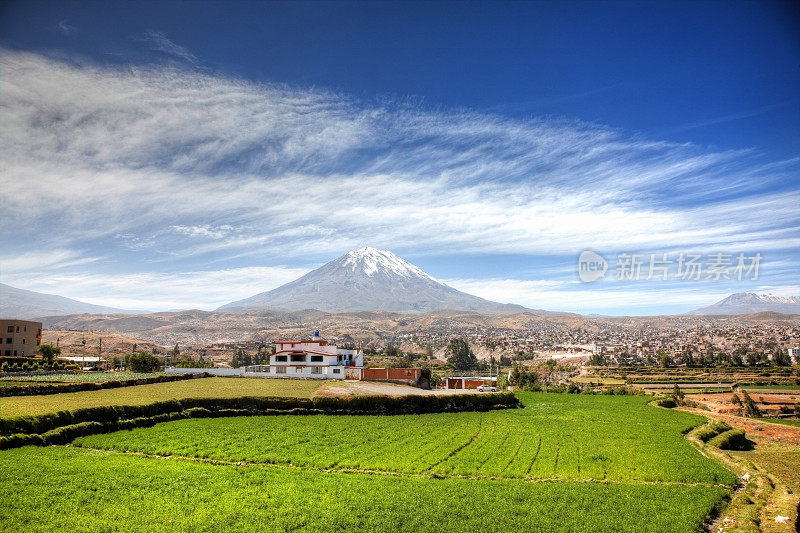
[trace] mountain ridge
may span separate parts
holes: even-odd
[[[800,314],[800,297],[795,296],[787,297],[781,297],[770,294],[760,294],[743,292],[732,294],[709,306],[693,310],[686,313],[688,315],[737,315],[767,312],[774,312],[784,314]]]
[[[134,314],[145,313],[141,311],[127,310],[92,304],[62,296],[16,288],[6,284],[0,283],[0,318],[13,319],[33,319],[48,316],[60,316],[86,313],[97,314],[110,314],[119,313]]]

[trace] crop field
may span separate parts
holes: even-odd
[[[340,415],[264,416],[178,420],[150,427],[77,438],[71,446],[27,447],[0,452],[0,531],[100,530],[163,531],[411,530],[417,531],[590,531],[671,532],[696,531],[730,493],[737,477],[687,443],[682,433],[706,420],[694,414],[650,407],[646,397],[519,393],[525,408],[495,411],[393,416]],[[305,382],[247,381],[297,385]],[[188,383],[215,381],[209,378]]]
[[[452,413],[385,417],[361,416],[260,417],[186,420],[138,429],[76,439],[77,446],[237,462],[290,464],[299,466],[421,474],[543,479],[585,479],[621,481],[662,481],[734,484],[735,477],[716,463],[708,460],[684,441],[681,433],[705,421],[701,416],[680,412],[665,412],[647,405],[648,398],[549,394],[545,393],[521,393],[525,409],[476,413]]]
[[[504,480],[436,479],[428,477],[368,475],[355,473],[325,472],[269,466],[220,466],[180,460],[157,459],[63,447],[25,448],[0,452],[0,530],[9,531],[285,531],[301,529],[309,531],[568,531],[693,532],[707,514],[728,492],[722,487],[585,483],[531,483]]]
[[[164,373],[109,372],[82,372],[78,373],[71,373],[40,375],[33,375],[20,377],[16,377],[14,373],[0,374],[0,386],[8,380],[26,382],[99,382],[146,378],[164,375]]]
[[[0,416],[5,417],[51,413],[64,410],[115,405],[144,405],[156,402],[188,398],[226,398],[250,396],[311,397],[320,385],[322,381],[310,380],[289,380],[267,379],[231,378],[214,377],[101,390],[64,393],[49,395],[16,396],[0,398]]]

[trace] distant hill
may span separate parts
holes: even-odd
[[[443,310],[465,311],[488,314],[511,314],[530,310],[518,305],[497,303],[459,291],[436,280],[416,266],[409,263],[389,251],[367,247],[347,253],[294,281],[270,291],[257,294],[249,298],[224,305],[217,311],[242,312],[267,309],[290,311],[313,309],[329,312],[381,311],[422,313]],[[540,314],[547,314],[547,311],[533,311]]]
[[[738,315],[769,312],[785,314],[800,314],[800,297],[795,296],[789,297],[781,297],[768,294],[759,295],[754,293],[735,293],[710,306],[691,311],[686,314],[695,315]]]
[[[125,310],[91,304],[60,296],[21,289],[0,283],[0,318],[34,319],[49,316],[59,316],[86,313],[99,314],[122,313],[136,313],[136,311]]]

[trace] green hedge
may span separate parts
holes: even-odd
[[[718,435],[733,429],[729,424],[721,420],[713,420],[708,424],[699,428],[695,434],[702,442],[707,442]]]
[[[44,434],[55,429],[85,423],[116,424],[138,418],[150,418],[184,412],[190,417],[217,416],[236,416],[258,414],[363,414],[384,415],[471,411],[482,411],[518,407],[520,402],[513,394],[508,392],[476,395],[415,395],[391,397],[387,396],[320,397],[314,399],[263,397],[215,398],[192,398],[180,400],[159,402],[141,406],[111,406],[79,409],[48,414],[0,419],[0,435],[11,436],[18,434]]]
[[[731,429],[720,434],[710,440],[708,444],[724,450],[746,450],[750,448],[750,443],[746,437],[745,431],[741,429]]]
[[[40,383],[29,385],[5,387],[0,387],[0,397],[39,395],[48,395],[67,392],[76,392],[98,390],[131,386],[178,381],[197,378],[210,377],[208,373],[200,374],[184,374],[155,376],[144,378],[121,380],[111,380],[103,382],[50,383]]]

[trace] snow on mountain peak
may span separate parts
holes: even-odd
[[[342,266],[346,267],[350,267],[353,272],[360,270],[370,277],[380,272],[405,278],[421,277],[425,279],[432,280],[434,279],[417,267],[409,263],[387,250],[381,250],[371,247],[362,247],[362,248],[349,252],[342,257]]]

